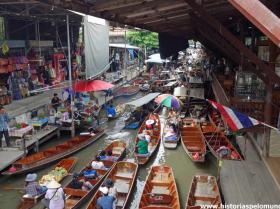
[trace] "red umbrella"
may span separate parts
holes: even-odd
[[[100,80],[83,80],[75,83],[73,89],[77,92],[87,92],[98,91],[107,90],[113,87],[114,87],[114,85],[110,83]]]

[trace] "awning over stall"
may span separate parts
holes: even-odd
[[[131,102],[129,102],[124,104],[125,106],[127,105],[136,107],[140,107],[148,103],[154,99],[159,95],[161,94],[159,93],[151,93],[143,97],[138,99]]]

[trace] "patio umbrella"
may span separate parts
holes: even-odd
[[[98,91],[107,90],[113,87],[114,87],[114,85],[110,83],[100,80],[83,80],[75,83],[73,87],[74,91],[79,92],[87,92]]]
[[[181,101],[175,96],[168,94],[161,94],[163,95],[159,95],[155,100],[155,102],[164,106],[171,108],[179,109],[181,105]]]

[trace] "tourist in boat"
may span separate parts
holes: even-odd
[[[97,199],[96,208],[99,209],[113,209],[114,201],[115,201],[115,197],[114,197],[110,195],[108,195],[109,193],[109,189],[105,186],[101,186],[99,189],[99,190],[102,194],[102,197],[100,197]]]
[[[52,100],[51,99],[51,104],[52,106],[55,110],[57,113],[58,107],[59,107],[61,102],[59,98],[57,93],[54,93]]]
[[[1,138],[0,143],[0,149],[2,149],[2,138],[4,134],[6,144],[8,148],[10,145],[10,139],[8,129],[8,125],[9,119],[8,115],[6,111],[2,105],[0,105],[0,140]]]
[[[83,180],[85,179],[79,179],[80,175],[76,173],[74,175],[73,173],[73,178],[70,184],[70,187],[74,189],[80,189],[84,191],[90,191],[93,187],[93,185],[88,181]],[[94,176],[96,177],[97,175],[96,170]],[[83,175],[84,175],[84,173],[80,174]]]
[[[45,187],[40,186],[36,181],[37,179],[37,174],[33,173],[31,174],[27,174],[26,178],[25,179],[25,195],[29,197],[34,197],[39,195],[43,193],[48,189]]]
[[[108,195],[112,196],[116,199],[115,200],[113,203],[113,209],[117,208],[116,207],[117,197],[117,190],[116,186],[115,186],[113,181],[112,180],[108,178],[108,179],[105,180],[104,185],[105,186],[109,189]]]
[[[47,186],[48,189],[46,193],[45,197],[42,201],[42,203],[46,208],[51,209],[64,209],[65,203],[65,195],[63,189],[62,187],[61,189],[61,184],[60,184],[54,180],[52,180]]]
[[[113,161],[113,162],[117,161],[118,157],[114,156],[113,155],[112,150],[108,150],[106,154],[106,158],[105,159],[109,161]]]
[[[108,117],[115,117],[117,115],[115,107],[111,104],[110,106],[106,108],[107,113]]]
[[[95,161],[92,161],[91,166],[93,169],[106,169],[106,167],[105,167],[103,162],[100,161],[100,156],[97,155],[95,158]]]
[[[144,139],[146,138],[142,139],[144,138],[139,138],[139,142],[137,144],[138,154],[140,154],[144,155],[149,153],[148,150],[148,144],[147,140]]]

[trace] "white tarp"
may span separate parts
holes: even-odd
[[[143,97],[138,99],[131,102],[125,103],[124,105],[134,106],[135,107],[139,107],[143,106],[143,105],[148,103],[154,99],[159,95],[161,94],[159,93],[151,93]]]
[[[98,18],[91,16],[84,16],[84,28],[85,50],[86,72],[86,79],[92,78],[97,76],[108,69],[109,69],[110,65],[109,60],[109,25],[107,21],[103,19]]]

